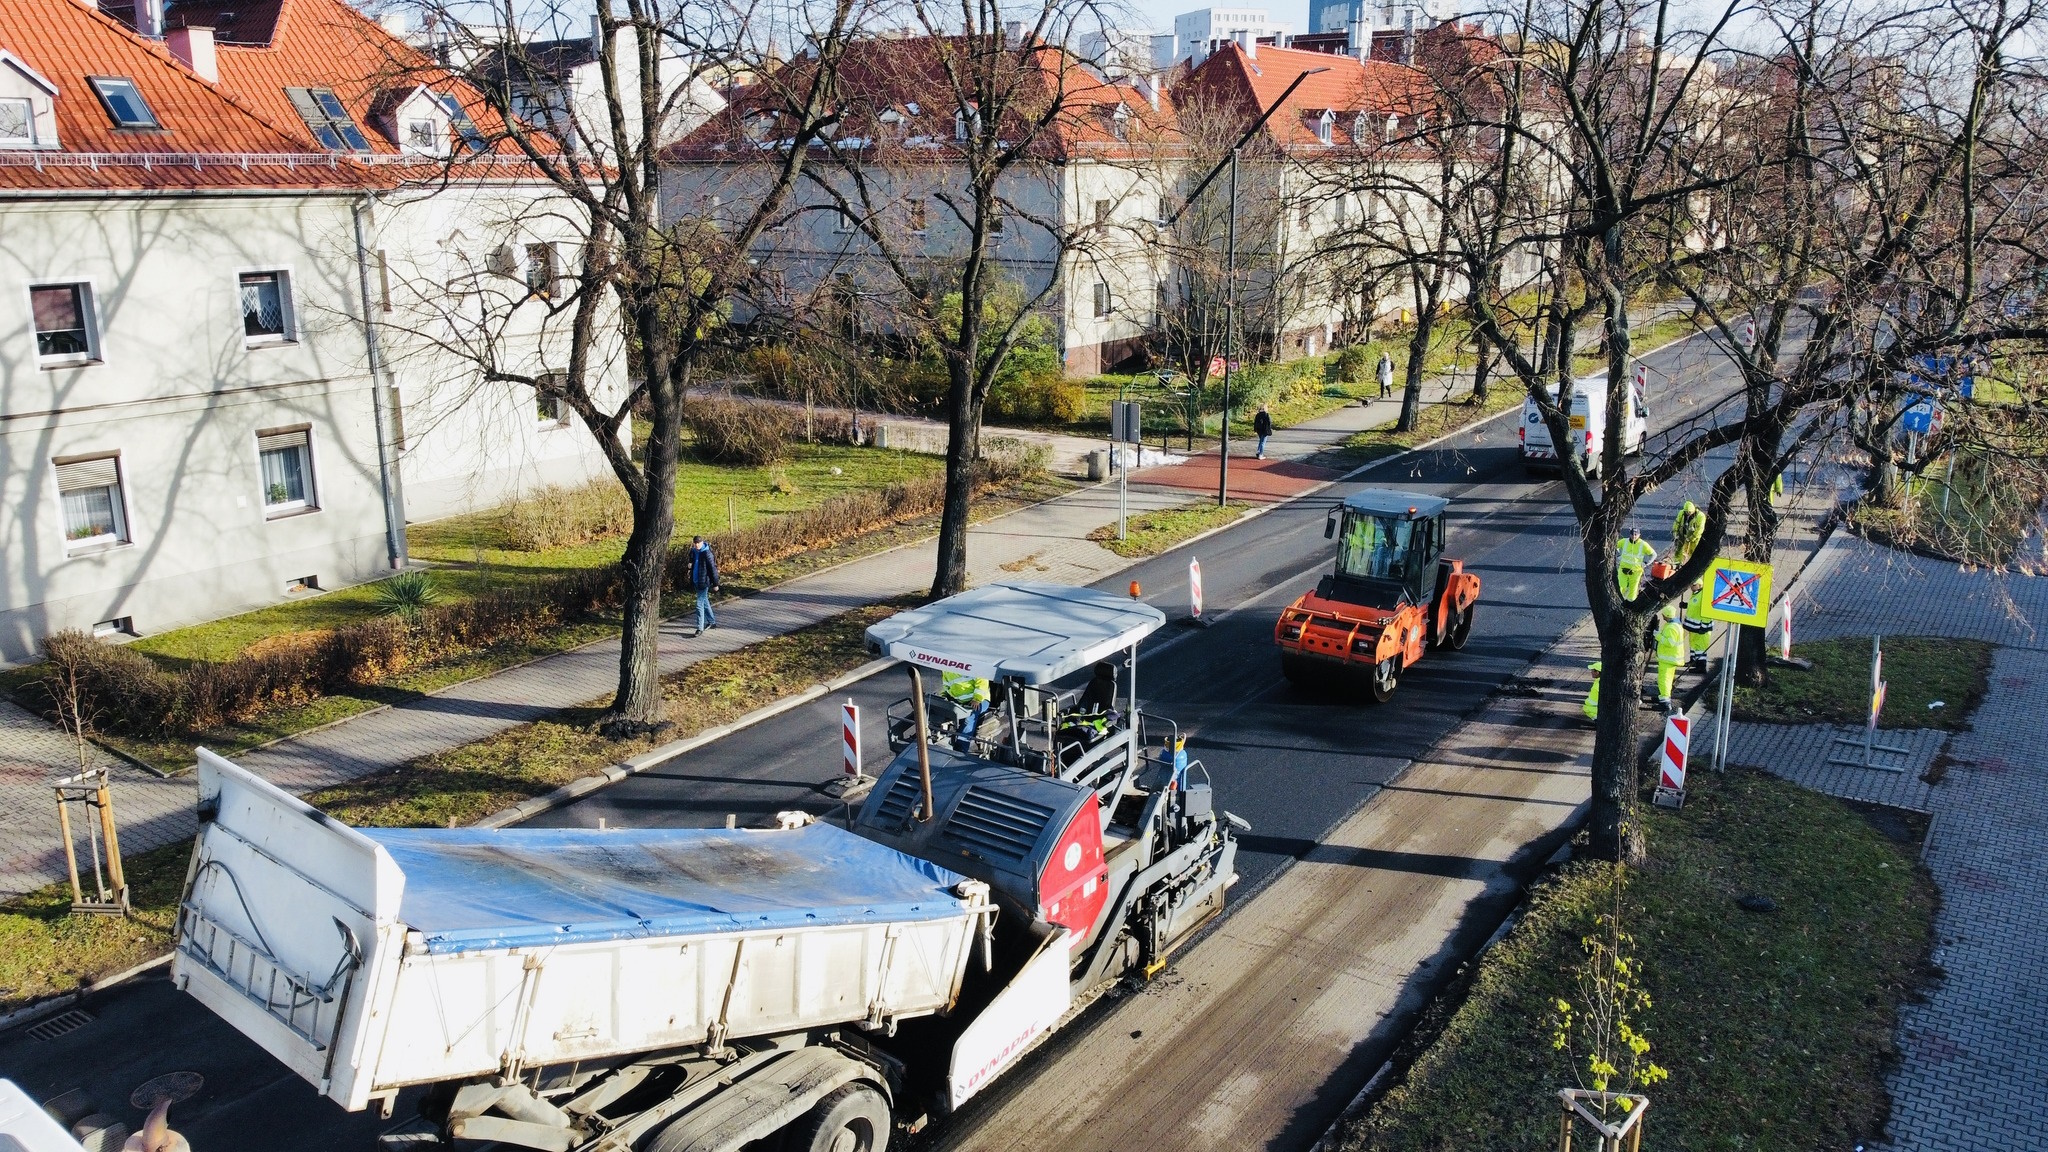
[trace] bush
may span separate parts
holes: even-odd
[[[44,638],[43,653],[51,671],[36,687],[47,712],[53,713],[61,681],[75,679],[79,692],[78,709],[89,725],[109,730],[130,730],[148,733],[162,732],[174,724],[178,691],[175,680],[144,656],[126,648],[104,644],[81,630],[64,630]]]
[[[408,620],[415,618],[422,610],[439,601],[439,591],[432,574],[423,570],[408,570],[377,583],[374,594],[376,605],[385,615],[393,615]]]
[[[1000,485],[1043,478],[1048,468],[1051,456],[1051,446],[1041,443],[1024,441],[1011,437],[990,437],[982,442],[982,457],[979,463],[978,481],[987,485]]]
[[[988,415],[996,419],[1036,423],[1068,424],[1080,420],[1086,409],[1086,393],[1082,384],[1050,374],[1031,374],[1000,380],[990,391],[987,403]]]
[[[1339,382],[1349,384],[1363,383],[1369,378],[1373,365],[1365,345],[1351,345],[1341,350],[1336,359],[1337,378]]]
[[[690,401],[683,418],[694,437],[694,452],[708,462],[754,466],[777,462],[785,457],[801,417],[780,407],[722,398],[701,398]]]
[[[615,479],[604,475],[577,487],[545,486],[504,510],[502,528],[508,547],[525,552],[575,546],[628,532],[632,524],[632,506],[623,488]]]

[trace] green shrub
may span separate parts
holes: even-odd
[[[1050,445],[1008,437],[998,436],[984,439],[981,444],[981,457],[977,477],[982,484],[1000,485],[1041,478],[1046,474],[1051,458]]]
[[[1336,373],[1339,382],[1349,384],[1363,383],[1369,378],[1373,365],[1365,345],[1351,345],[1341,350],[1336,359]]]
[[[695,455],[709,462],[755,466],[777,462],[785,457],[800,417],[781,407],[723,398],[701,398],[690,401],[683,418],[693,436]]]
[[[611,476],[602,476],[576,487],[544,486],[506,509],[503,515],[503,531],[508,546],[520,551],[538,551],[575,546],[625,533],[632,527],[632,506],[622,486]]]
[[[1079,420],[1086,410],[1086,392],[1082,383],[1064,379],[1055,374],[1033,374],[1008,377],[999,381],[991,388],[987,403],[987,413],[992,419],[1036,423],[1068,424]]]
[[[439,591],[432,574],[424,570],[407,570],[375,584],[374,595],[375,602],[382,614],[396,616],[409,621],[417,617],[421,611],[439,600]]]

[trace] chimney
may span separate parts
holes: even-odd
[[[1257,42],[1256,37],[1250,29],[1240,29],[1235,34],[1235,38],[1238,44],[1248,58],[1256,59],[1257,53]]]
[[[164,0],[134,0],[133,11],[135,29],[140,35],[151,38],[160,39],[164,36]]]
[[[213,28],[207,27],[194,27],[186,26],[172,29],[166,34],[166,46],[172,55],[189,70],[205,81],[217,84],[219,80]]]

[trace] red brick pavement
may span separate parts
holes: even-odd
[[[1337,477],[1338,472],[1293,461],[1274,459],[1258,460],[1248,455],[1233,454],[1229,466],[1229,495],[1234,500],[1268,503],[1284,500]],[[1217,491],[1220,455],[1205,452],[1182,463],[1134,470],[1130,478],[1132,483],[1210,493]]]

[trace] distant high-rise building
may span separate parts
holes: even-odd
[[[1241,33],[1248,34],[1254,42],[1284,46],[1293,31],[1292,25],[1271,20],[1265,9],[1220,9],[1210,8],[1183,13],[1175,17],[1173,34],[1153,37],[1154,66],[1164,69],[1183,61],[1199,64],[1223,44],[1237,39]]]

